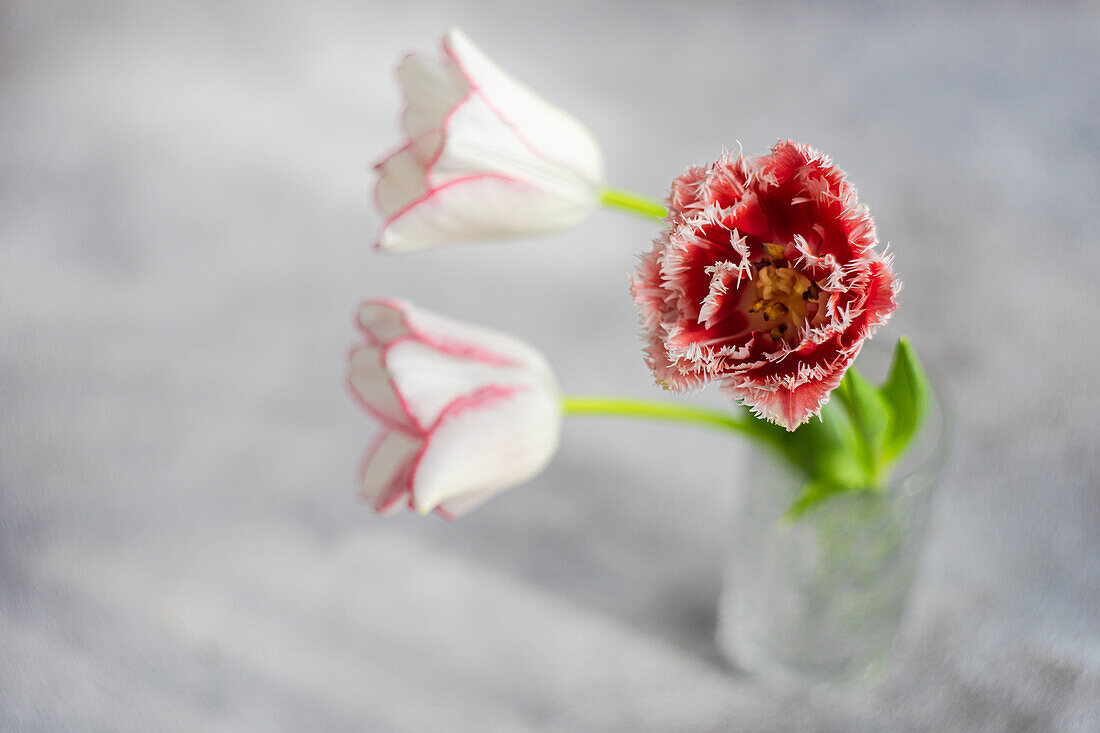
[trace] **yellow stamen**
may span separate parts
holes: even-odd
[[[772,263],[758,270],[755,283],[758,297],[749,308],[749,313],[760,313],[763,320],[772,327],[769,333],[772,339],[779,341],[789,332],[792,325],[799,332],[805,327],[810,308],[809,301],[815,300],[820,291],[817,285],[803,274],[790,267],[778,267]]]
[[[788,315],[789,309],[784,304],[773,301],[764,306],[762,310],[765,321],[778,321],[783,319]]]
[[[762,243],[762,247],[767,255],[772,258],[776,259],[784,257],[785,249],[783,246],[773,243]]]

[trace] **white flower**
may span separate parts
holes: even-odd
[[[533,477],[544,468],[558,448],[562,416],[560,395],[551,368],[539,351],[512,337],[429,313],[397,300],[365,301],[356,318],[366,341],[351,350],[348,382],[353,396],[381,422],[381,429],[364,455],[360,478],[361,488],[380,513],[403,501],[423,515],[435,509],[449,518],[465,512],[496,493]]]
[[[442,62],[414,54],[405,57],[396,73],[406,96],[403,124],[408,139],[401,148],[377,164],[376,201],[384,217],[377,247],[387,251],[409,251],[449,243],[552,231],[575,225],[597,206],[604,176],[600,149],[588,130],[502,70],[456,28],[444,35]]]

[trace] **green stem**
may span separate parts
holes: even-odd
[[[725,429],[743,433],[752,437],[759,437],[752,424],[752,418],[740,417],[725,411],[670,402],[659,402],[622,398],[595,396],[563,396],[562,401],[563,412],[567,415],[602,415],[682,422]]]
[[[603,188],[600,193],[600,201],[604,206],[628,212],[647,218],[660,220],[667,216],[667,212],[663,204],[659,201],[624,190],[611,188]]]

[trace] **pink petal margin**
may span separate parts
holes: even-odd
[[[417,470],[432,441],[432,437],[440,426],[469,410],[480,409],[524,391],[527,387],[516,385],[488,385],[468,394],[458,396],[446,406],[431,425],[423,425],[415,416],[392,376],[387,380],[409,424],[394,421],[372,405],[353,385],[350,366],[352,356],[364,346],[353,343],[348,352],[349,374],[346,383],[349,394],[358,405],[380,424],[380,429],[364,451],[359,464],[358,480],[361,484],[382,443],[391,432],[396,430],[423,442],[416,454],[393,474],[389,485],[376,497],[365,496],[379,513],[385,513],[396,505],[402,496],[407,497],[409,508],[415,508],[414,496]],[[519,366],[515,361],[480,347],[460,343],[426,333],[415,324],[407,304],[395,299],[368,299],[353,315],[355,325],[362,334],[365,346],[382,348],[383,367],[388,350],[399,343],[416,341],[449,356],[474,360],[497,366]],[[382,342],[361,320],[361,308],[368,305],[381,306],[397,311],[406,334]],[[449,520],[455,517],[438,506],[435,511]]]

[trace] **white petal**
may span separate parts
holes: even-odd
[[[492,362],[510,362],[521,365],[533,374],[541,375],[541,382],[550,387],[554,382],[552,369],[542,354],[524,341],[504,333],[457,320],[405,304],[404,309],[404,323],[417,337],[441,350],[473,359]]]
[[[350,357],[348,381],[355,394],[359,396],[365,409],[387,422],[408,427],[413,427],[391,382],[384,363],[382,347],[365,345],[354,349]]]
[[[425,197],[428,191],[424,168],[410,147],[406,147],[394,153],[376,165],[376,170],[379,177],[376,186],[376,197],[379,208],[384,216],[388,218],[393,216],[409,205]]]
[[[596,183],[603,181],[603,164],[599,146],[587,129],[572,117],[546,102],[529,88],[506,73],[490,59],[458,29],[451,29],[444,38],[444,49],[458,68],[488,99],[490,103],[511,124],[521,132],[524,139],[545,158],[572,169],[580,176]]]
[[[396,429],[381,434],[368,450],[362,470],[360,482],[363,495],[378,500],[385,501],[393,499],[392,494],[405,488],[404,483],[408,481],[413,463],[423,444],[423,440]]]
[[[491,490],[467,493],[441,502],[436,506],[449,518],[456,518],[472,510],[494,496],[499,491]]]
[[[407,313],[416,310],[412,305],[400,300],[392,299],[373,299],[365,302],[361,305],[358,315],[358,321],[361,328],[372,339],[378,343],[383,345],[395,339],[413,333],[407,324]]]
[[[386,351],[385,362],[403,404],[420,426],[427,430],[435,423],[444,409],[459,397],[473,394],[486,387],[512,387],[539,383],[529,370],[522,366],[504,366],[466,357],[448,354],[422,342],[410,339],[392,344]]]
[[[378,242],[379,248],[388,251],[412,251],[449,243],[484,240],[524,234],[555,231],[577,223],[587,215],[594,205],[550,196],[527,183],[490,174],[480,174],[452,182],[432,191],[384,224]]]
[[[548,386],[554,383],[553,370],[540,351],[520,339],[504,333],[441,315],[398,299],[370,299],[361,305],[358,315],[359,326],[380,346],[398,339],[411,336],[451,355],[499,364],[505,362],[522,365],[532,373],[542,375],[542,382]]]
[[[478,406],[460,405],[445,414],[440,424],[429,437],[414,474],[413,493],[416,509],[426,514],[444,501],[461,510],[465,500],[480,500],[527,480],[542,470],[556,451],[560,435],[561,415],[560,403],[556,394],[532,388],[501,398],[491,399]]]
[[[460,103],[447,120],[443,149],[435,160],[428,174],[431,187],[435,188],[455,180],[480,172],[491,172],[529,184],[538,191],[573,202],[586,214],[596,205],[600,184],[569,167],[542,155],[527,142],[522,131],[507,123],[482,95],[474,95]]]
[[[403,118],[403,123],[410,140],[417,144],[417,152],[425,162],[432,157],[439,142],[438,135],[431,137],[440,131],[447,115],[469,91],[469,83],[448,58],[440,62],[414,54],[406,57],[397,68],[397,78],[404,90],[406,106]]]

